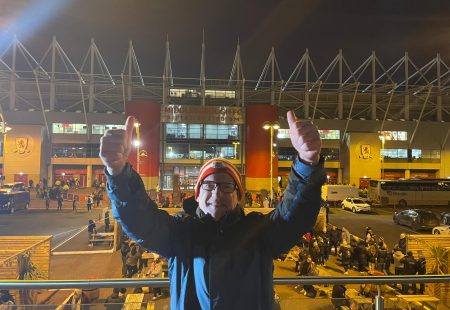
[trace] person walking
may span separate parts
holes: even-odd
[[[61,193],[60,193],[57,198],[57,210],[60,211],[62,210],[63,202],[63,198]]]
[[[46,195],[45,200],[45,207],[48,212],[50,205],[50,199],[49,195]]]
[[[76,200],[75,196],[72,202],[72,211],[75,213],[77,213],[77,198]]]
[[[92,195],[88,195],[86,201],[87,211],[90,212],[92,208],[93,202],[93,200]]]
[[[113,204],[113,213],[128,235],[150,251],[158,253],[169,260],[171,295],[171,309],[272,309],[274,303],[273,284],[273,258],[285,253],[297,243],[300,235],[312,230],[321,206],[321,186],[326,182],[326,174],[323,165],[324,158],[320,156],[321,140],[317,127],[309,121],[301,121],[290,110],[287,115],[291,141],[298,155],[293,163],[284,194],[279,206],[268,214],[253,213],[245,214],[240,202],[244,194],[240,172],[231,162],[221,158],[215,158],[208,161],[200,169],[194,192],[198,206],[195,213],[173,217],[159,208],[148,196],[141,178],[128,162],[133,134],[135,119],[131,116],[126,119],[125,128],[106,131],[100,142],[100,157],[105,167],[108,195]]]

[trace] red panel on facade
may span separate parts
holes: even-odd
[[[246,108],[246,177],[255,178],[270,178],[270,130],[266,130],[262,128],[265,121],[273,122],[278,121],[278,108],[279,107],[267,104],[249,104]],[[276,156],[274,159],[274,178],[276,175],[278,164]],[[274,134],[274,141],[276,141],[276,131]]]
[[[141,155],[140,157],[139,172],[142,176],[153,177],[159,177],[159,165],[160,159],[159,160],[160,149],[160,106],[159,102],[139,100],[140,101],[131,101],[127,103],[126,110],[126,114],[127,116],[131,115],[135,117],[141,125],[139,129],[141,142],[140,151]],[[129,160],[135,170],[138,170],[137,164],[136,148],[133,147],[130,155]]]

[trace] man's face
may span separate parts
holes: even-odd
[[[231,193],[227,193],[220,190],[219,186],[217,186],[211,191],[205,190],[201,185],[199,194],[196,200],[199,204],[200,209],[206,214],[210,214],[215,221],[219,221],[226,213],[231,211],[237,206],[238,200],[238,194],[235,188]],[[227,183],[235,184],[233,178],[229,175],[225,173],[213,173],[205,178],[202,183],[208,183],[210,186],[216,184]],[[223,187],[231,185],[228,184]]]

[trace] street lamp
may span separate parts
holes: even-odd
[[[136,140],[133,141],[133,144],[136,148],[136,170],[139,175],[140,172],[140,148],[141,144],[140,137],[140,133],[139,129],[141,124],[138,122],[137,121],[134,125],[136,132]]]
[[[382,131],[379,137],[381,141],[381,147],[382,145],[381,152],[381,179],[384,179],[384,156],[385,142],[386,138],[383,132]]]
[[[240,145],[240,142],[232,142],[232,143],[234,147],[234,159],[237,159],[237,146]]]
[[[271,122],[267,121],[263,123],[263,129],[268,130],[270,130],[270,203],[272,206],[273,198],[273,162],[274,154],[273,149],[274,145],[273,140],[274,136],[274,132],[280,128],[280,124],[277,122]]]

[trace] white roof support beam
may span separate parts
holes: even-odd
[[[41,59],[39,63],[41,67],[44,67],[46,62],[49,55],[51,55],[50,64],[50,99],[49,110],[54,112],[56,101],[56,83],[57,77],[61,74],[64,79],[67,78],[67,74],[70,75],[74,75],[78,76],[76,68],[54,36],[53,35],[52,41],[48,48]],[[57,60],[59,60],[64,68],[65,71],[63,72],[57,70]]]
[[[358,91],[358,90],[360,83],[358,82],[357,81],[356,86],[354,92],[352,101],[346,123],[342,137],[342,143],[344,142],[350,121],[352,119],[352,115],[353,109]]]
[[[228,84],[228,87],[231,87],[232,84],[235,83],[235,94],[236,102],[238,106],[244,106],[244,83],[245,79],[244,75],[240,52],[239,38],[238,41],[234,60]],[[281,98],[281,93],[280,96]]]
[[[169,39],[167,35],[166,44],[166,49],[164,65],[163,80],[163,104],[168,104],[168,102],[170,87],[173,87],[174,83],[173,82],[173,77],[171,61],[170,52],[170,48]]]
[[[230,86],[234,81],[239,82],[245,79],[243,71],[243,69],[240,52],[240,47],[239,40],[238,42],[234,59],[232,69],[231,71],[228,85]]]
[[[275,72],[277,72],[280,81],[283,81],[281,73],[275,53],[274,47],[272,47],[270,53],[256,86],[255,85],[255,90],[258,90],[259,87],[262,86],[262,83],[267,82],[266,78],[270,68],[271,76],[270,82],[271,100],[271,104],[275,104],[275,83],[276,81]]]
[[[438,90],[436,101],[436,121],[441,122],[442,120],[442,104],[441,85],[441,60],[439,52],[436,57],[436,72],[437,78],[436,76],[437,86],[437,92]]]
[[[89,65],[89,74],[88,72],[89,80],[89,112],[93,112],[95,108],[95,98],[94,87],[96,74],[95,69],[96,62],[102,74],[102,75],[107,77],[113,86],[116,85],[96,44],[94,39],[92,37],[90,46],[86,55],[79,70],[82,77],[85,64],[86,65]],[[88,58],[89,56],[89,63],[87,64]]]
[[[376,121],[377,117],[377,107],[376,88],[376,56],[375,51],[372,51],[372,58],[371,62],[372,72],[372,84],[371,103],[371,119]]]
[[[132,100],[132,95],[133,77],[137,77],[141,86],[145,86],[143,78],[138,61],[133,45],[132,40],[129,40],[129,46],[124,64],[122,71],[122,76],[124,76],[128,68],[128,73],[126,76],[128,77],[127,86],[127,99],[128,101]],[[124,83],[124,79],[122,77],[122,83]]]
[[[417,120],[416,125],[410,139],[408,147],[410,149],[414,140],[416,134],[420,123],[427,103],[432,89],[433,87],[433,85],[429,85],[428,93],[427,94],[424,102],[418,119]]]

